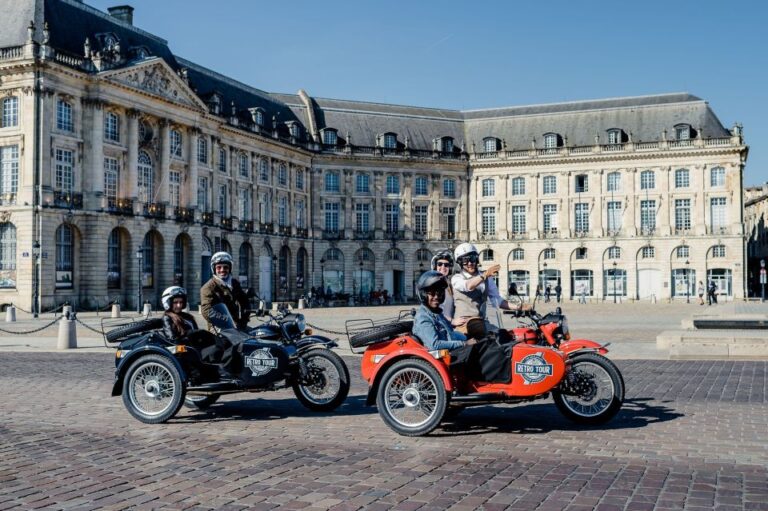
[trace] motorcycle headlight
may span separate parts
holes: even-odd
[[[304,332],[306,328],[306,323],[305,318],[303,314],[298,314],[296,318],[296,324],[300,332]]]

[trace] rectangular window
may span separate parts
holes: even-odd
[[[361,194],[366,194],[370,193],[370,189],[369,176],[368,174],[357,174],[356,179],[356,193]]]
[[[181,180],[180,173],[176,171],[169,171],[169,202],[171,207],[180,207],[180,202]]]
[[[482,229],[482,234],[487,236],[496,234],[496,226],[495,207],[481,207]]]
[[[495,196],[495,180],[491,179],[484,179],[482,182],[482,196],[484,197]]]
[[[337,143],[337,132],[332,130],[323,130],[323,144],[328,145],[335,146]]]
[[[18,188],[19,160],[19,152],[17,144],[10,146],[0,147],[0,197],[0,201],[4,202],[7,194],[16,195]]]
[[[680,230],[687,230],[691,228],[690,203],[691,203],[690,199],[675,199],[675,229]]]
[[[394,175],[388,175],[386,181],[386,194],[400,194],[399,177]]]
[[[652,171],[643,171],[641,174],[641,189],[648,190],[655,189],[655,173]]]
[[[526,232],[526,206],[520,205],[512,206],[512,229],[513,233],[518,234],[522,234]]]
[[[120,137],[119,128],[119,117],[115,113],[111,112],[107,112],[104,119],[104,138],[109,141],[115,142],[119,142]]]
[[[324,210],[325,210],[325,230],[332,232],[339,232],[339,216],[340,204],[336,202],[326,202]]]
[[[720,187],[725,185],[725,168],[721,167],[716,167],[711,169],[711,187]]]
[[[198,180],[197,199],[198,207],[204,212],[209,212],[208,199],[208,177],[199,177]]]
[[[414,194],[418,196],[426,196],[428,193],[428,183],[427,178],[423,177],[417,177],[415,181]]]
[[[109,207],[115,207],[117,202],[118,193],[119,173],[118,161],[116,158],[104,157],[104,193],[107,199],[107,203]]]
[[[370,228],[370,213],[369,215],[370,208],[370,204],[356,204],[355,208],[356,216],[356,227],[357,231],[362,232],[369,232]]]
[[[72,193],[74,186],[74,178],[73,171],[74,155],[72,151],[61,149],[56,149],[55,153],[56,159],[55,157],[56,162],[55,166],[56,172],[55,178],[56,182],[56,189],[65,193]]]
[[[710,199],[710,211],[711,225],[712,229],[720,229],[726,226],[727,222],[726,197],[714,197]]]
[[[296,172],[296,187],[299,191],[304,189],[304,170],[299,168]]]
[[[556,176],[545,176],[543,179],[543,194],[553,194],[557,193],[557,185]]]
[[[182,137],[181,133],[177,130],[170,130],[170,154],[175,157],[182,158]]]
[[[57,129],[70,132],[74,131],[73,113],[71,104],[62,100],[58,100],[57,105]]]
[[[227,173],[227,154],[226,149],[220,148],[218,152],[218,169],[220,172]]]
[[[449,238],[454,238],[456,231],[456,226],[455,207],[445,207],[442,211],[444,222],[444,226],[445,232]]]
[[[451,179],[446,179],[443,183],[443,193],[446,198],[456,198],[456,184],[455,180]]]
[[[261,158],[259,162],[260,181],[267,182],[269,181],[269,164],[266,158]]]
[[[387,204],[385,207],[385,224],[386,231],[390,233],[399,231],[399,205],[395,204]]]
[[[588,232],[589,228],[589,205],[586,203],[576,203],[574,206],[574,223],[575,231],[579,233],[584,233]]]
[[[675,188],[685,188],[689,187],[690,183],[689,172],[687,169],[679,169],[675,171]]]
[[[620,191],[621,179],[621,175],[617,172],[612,172],[607,175],[607,192],[616,192]]]
[[[414,233],[424,235],[427,233],[428,213],[428,206],[424,205],[414,206]]]
[[[397,139],[396,135],[392,134],[385,134],[384,137],[384,148],[391,149],[396,149],[397,147]]]
[[[647,234],[651,233],[655,230],[656,224],[656,207],[655,200],[642,200],[640,204],[641,208],[641,234]]]
[[[328,172],[325,176],[325,192],[333,192],[337,193],[340,189],[339,184],[339,174],[335,172]]]
[[[248,178],[250,174],[249,169],[250,171],[250,165],[248,157],[245,153],[241,153],[238,158],[239,166],[239,173],[240,177]]]
[[[298,200],[296,203],[296,227],[299,229],[305,229],[305,205],[304,200]]]
[[[575,193],[583,193],[588,192],[588,175],[577,175],[575,179]]]
[[[287,197],[283,196],[278,198],[278,226],[284,227],[288,225],[288,201]]]
[[[557,232],[557,204],[544,204],[543,207],[543,228],[544,232]]]
[[[655,248],[650,246],[647,246],[642,248],[641,253],[641,258],[644,259],[651,259],[655,257]]]
[[[18,126],[18,116],[19,106],[18,97],[12,96],[4,99],[2,105],[2,128]]]
[[[197,140],[197,161],[203,164],[207,164],[208,160],[208,146],[207,141],[203,136],[199,136]]]
[[[716,258],[722,258],[726,257],[726,249],[725,245],[717,245],[713,247],[712,252],[712,256]]]
[[[239,190],[239,219],[246,222],[251,220],[251,193],[249,189],[242,186]]]
[[[219,212],[222,218],[229,217],[228,196],[228,184],[221,184],[219,187]]]
[[[525,194],[525,178],[521,177],[517,177],[512,179],[512,195],[517,196]]]
[[[619,201],[612,201],[607,203],[607,228],[610,233],[618,233],[622,227],[622,203]]]

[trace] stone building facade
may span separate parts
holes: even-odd
[[[761,266],[761,261],[765,261],[768,267],[768,182],[760,186],[748,187],[744,188],[745,214],[745,229],[747,241],[747,273],[746,277],[748,293],[751,296],[761,296],[760,272]]]
[[[46,310],[68,300],[82,307],[100,307],[115,299],[131,307],[144,298],[157,304],[161,290],[175,282],[196,290],[208,277],[211,253],[226,249],[234,255],[236,276],[268,299],[295,299],[313,286],[360,297],[382,287],[399,300],[413,297],[413,284],[437,250],[471,239],[482,251],[482,263],[499,262],[501,288],[513,279],[524,293],[560,283],[566,298],[587,297],[603,300],[680,298],[693,291],[698,280],[713,279],[726,297],[743,297],[745,266],[742,179],[747,153],[740,126],[725,129],[705,101],[685,93],[473,111],[460,111],[314,98],[301,91],[295,95],[268,93],[233,80],[173,54],[165,41],[132,25],[132,9],[124,6],[104,13],[76,0],[0,0],[0,11],[11,14],[0,21],[0,188],[0,302]]]

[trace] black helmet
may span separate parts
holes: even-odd
[[[448,287],[448,283],[442,274],[431,269],[430,271],[424,272],[419,278],[416,285],[417,289],[417,295],[421,304],[426,304],[426,291],[431,288],[443,289],[444,290]]]
[[[447,260],[450,264],[451,272],[453,269],[454,261],[452,251],[447,249],[436,253],[431,260],[431,270],[437,270],[437,262],[440,260]]]

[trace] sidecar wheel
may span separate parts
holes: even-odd
[[[128,369],[125,377],[122,396],[124,404],[131,415],[140,421],[149,424],[163,423],[177,414],[183,403],[186,392],[185,385],[177,368],[166,356],[151,354],[142,357],[135,361]]]
[[[428,434],[440,424],[446,411],[449,399],[441,376],[431,364],[423,360],[415,359],[406,359],[397,362],[387,369],[382,378],[377,397],[377,406],[380,415],[389,428],[401,435],[408,436],[419,436]]]
[[[218,401],[220,395],[208,395],[206,396],[186,396],[184,402],[184,406],[188,408],[200,410],[205,410]]]
[[[309,374],[307,382],[293,382],[292,387],[298,400],[309,410],[323,412],[334,410],[343,403],[347,396],[350,388],[350,377],[346,365],[341,357],[328,349],[314,349],[300,356],[301,357]]]
[[[601,424],[611,419],[619,410],[622,405],[624,397],[624,382],[619,370],[612,361],[598,354],[586,354],[575,357],[572,361],[571,370],[587,377],[587,386],[581,394],[575,394],[559,390],[553,390],[553,398],[557,407],[568,419],[581,424]]]

